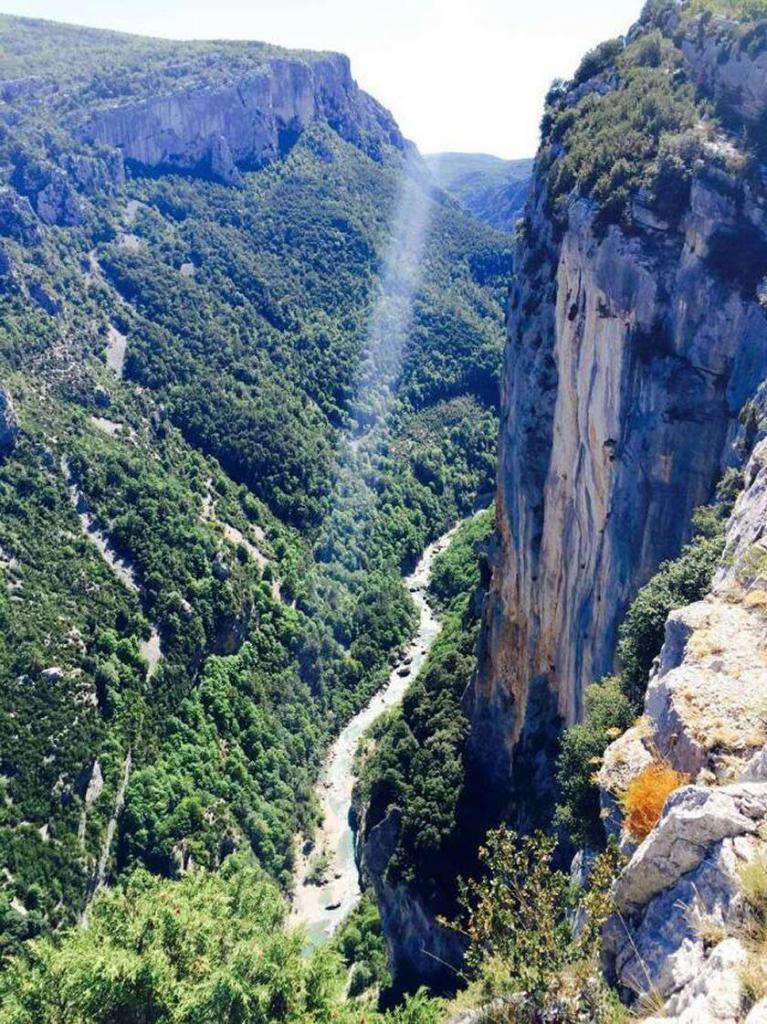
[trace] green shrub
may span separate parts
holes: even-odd
[[[156,1024],[187,1024],[233,1020],[253,1024],[279,1019],[287,1022],[326,1021],[337,1003],[341,982],[337,961],[325,950],[308,959],[303,957],[301,937],[282,930],[286,907],[276,890],[256,871],[231,863],[217,875],[198,871],[173,884],[139,871],[120,888],[100,893],[92,906],[87,928],[78,928],[52,938],[34,940],[8,966],[0,981],[0,1021],[4,1024],[118,1024],[141,1021]]]
[[[632,704],[622,689],[620,678],[612,676],[587,688],[585,694],[584,720],[563,731],[556,769],[559,791],[559,800],[555,817],[556,824],[564,831],[575,846],[597,848],[604,844],[604,832],[600,817],[599,790],[594,780],[604,752],[609,743],[630,726],[635,716]]]
[[[621,688],[636,713],[640,712],[652,663],[660,651],[663,642],[666,619],[672,610],[702,599],[708,591],[713,575],[723,551],[724,539],[722,527],[714,537],[700,536],[684,547],[678,558],[662,564],[649,583],[638,592],[619,631],[618,652]]]
[[[366,892],[350,915],[343,922],[334,940],[334,945],[342,953],[344,961],[351,971],[349,994],[355,996],[386,988],[391,982],[388,968],[387,951],[378,907],[371,893]]]
[[[586,53],[578,67],[573,78],[574,84],[579,85],[596,76],[614,64],[616,59],[623,49],[624,44],[622,38],[615,38],[601,43]]]
[[[488,832],[487,844],[479,851],[485,874],[460,886],[463,915],[453,926],[467,936],[469,944],[465,962],[478,1000],[490,1004],[490,1020],[511,1018],[520,1024],[535,1024],[542,1020],[554,1019],[569,1024],[587,1020],[597,1024],[611,1024],[624,1019],[617,999],[604,983],[599,966],[601,928],[614,908],[610,892],[620,859],[613,848],[597,857],[586,892],[576,892],[565,873],[554,868],[555,839],[539,833],[520,839],[510,830],[503,828]],[[586,918],[577,938],[571,928],[572,912],[580,900]]]
[[[652,30],[623,49],[612,43],[588,56],[586,72],[612,66],[618,84],[607,92],[587,92],[575,105],[569,105],[566,93],[551,92],[545,120],[546,138],[552,148],[548,151],[550,196],[554,214],[563,217],[572,191],[595,200],[599,207],[598,224],[628,223],[628,202],[644,184],[649,186],[663,216],[675,215],[683,205],[699,147],[694,146],[692,136],[705,135],[707,128],[700,128],[708,113],[706,105],[697,99],[694,88],[673,74],[681,58],[671,43]]]

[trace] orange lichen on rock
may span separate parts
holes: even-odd
[[[631,835],[637,841],[643,840],[657,824],[668,796],[677,789],[689,781],[688,777],[676,771],[664,761],[656,761],[644,767],[629,784],[621,800],[625,816],[624,825]]]

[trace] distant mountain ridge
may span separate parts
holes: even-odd
[[[506,160],[489,154],[446,152],[425,155],[424,159],[438,185],[451,196],[468,212],[478,220],[501,231],[512,232],[516,221],[522,214],[532,175],[533,163],[531,158]]]

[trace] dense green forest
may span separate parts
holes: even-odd
[[[0,618],[0,864],[0,956],[17,948],[19,941],[76,920],[100,884],[142,866],[166,878],[220,865],[233,851],[247,849],[285,892],[291,883],[296,832],[310,832],[317,813],[311,793],[323,752],[340,726],[386,678],[391,656],[411,633],[414,611],[399,578],[426,544],[492,489],[505,290],[509,272],[509,239],[469,220],[439,193],[384,111],[360,125],[317,116],[275,158],[242,170],[235,186],[202,173],[125,166],[115,149],[82,141],[81,127],[92,112],[181,88],[217,88],[277,55],[310,68],[325,58],[248,44],[174,44],[2,17],[0,39],[8,69],[21,83],[5,91],[0,148],[0,373],[20,426],[0,465]],[[406,281],[384,275],[403,194],[421,211],[417,273]],[[401,339],[381,381],[377,350],[399,331]],[[351,84],[348,94],[366,116],[371,104]]]
[[[384,1016],[374,999],[390,982],[381,918],[369,891],[333,940],[312,953],[286,919],[299,835],[310,838],[320,815],[314,789],[329,742],[389,676],[414,628],[416,611],[402,580],[429,541],[491,499],[494,488],[506,303],[514,238],[470,217],[439,187],[387,112],[358,89],[339,55],[298,53],[259,43],[176,43],[0,16],[0,999],[0,1024],[264,1024],[275,1019],[320,1024],[435,1024],[444,1007],[420,991]],[[558,805],[551,835],[516,836],[502,827],[503,810],[472,789],[464,758],[469,722],[461,702],[473,672],[494,512],[473,514],[435,563],[428,595],[442,618],[442,631],[399,708],[380,717],[360,748],[356,799],[367,834],[397,808],[400,825],[385,875],[466,940],[465,997],[536,1022],[567,984],[574,993],[575,1019],[615,1024],[626,1017],[599,974],[597,931],[611,910],[608,889],[621,860],[604,835],[593,773],[609,741],[637,717],[668,612],[705,594],[720,553],[736,480],[727,477],[715,504],[698,512],[693,540],[639,591],[620,630],[619,671],[588,688],[585,718],[558,740]],[[675,43],[651,30],[630,41],[609,41],[587,55],[569,86],[554,85],[547,99],[538,169],[555,235],[576,196],[594,202],[600,231],[623,223],[637,191],[672,225],[687,199],[694,167],[716,121],[684,75]],[[573,926],[580,893],[560,868],[574,844],[598,848],[582,931]],[[241,127],[217,108],[233,95],[266,99],[248,151]],[[764,0],[693,0],[683,17],[724,10],[745,21],[765,14]],[[724,274],[752,275],[765,254],[746,245],[736,254],[711,246]],[[532,280],[545,264],[532,244],[524,271]],[[173,131],[152,124],[170,110]]]

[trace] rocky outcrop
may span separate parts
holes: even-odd
[[[363,809],[357,804],[356,856],[363,884],[373,886],[381,918],[383,933],[386,939],[390,970],[396,987],[401,991],[411,990],[426,983],[437,991],[454,989],[466,945],[459,934],[438,924],[433,913],[414,889],[403,882],[391,883],[387,876],[387,867],[398,844],[400,825],[400,810],[394,807],[372,828],[366,829]]]
[[[671,614],[667,623],[665,643],[646,696],[644,719],[608,748],[598,779],[613,812],[613,825],[621,830],[619,796],[649,761],[661,759],[693,781],[668,797],[659,823],[639,846],[628,844],[631,855],[615,886],[617,913],[608,924],[603,942],[609,973],[628,995],[653,993],[664,1002],[665,1016],[682,1024],[743,1021],[746,1006],[741,974],[751,954],[747,940],[741,873],[748,862],[767,857],[764,823],[767,818],[767,562],[758,543],[767,527],[767,440],[758,440],[767,407],[767,396],[763,390],[752,408],[757,442],[746,468],[746,483],[729,524],[725,557],[708,598]]]
[[[13,180],[19,192],[30,199],[37,214],[44,223],[52,225],[72,226],[81,224],[85,218],[82,204],[65,171],[50,162],[22,157],[17,164]]]
[[[38,244],[41,239],[41,231],[39,221],[27,198],[19,196],[12,188],[0,188],[0,235],[12,239],[28,246]]]
[[[648,7],[647,15],[649,22],[657,27],[668,37],[681,34],[679,44],[685,63],[685,69],[695,83],[714,99],[720,111],[726,116],[754,125],[760,121],[767,106],[767,50],[762,26],[746,25],[722,14],[703,14],[690,21],[683,20],[677,5],[656,5],[655,13]]]
[[[138,102],[128,102],[94,111],[80,133],[83,140],[118,148],[127,162],[137,169],[199,173],[231,185],[238,183],[240,170],[259,168],[288,151],[301,133],[315,121],[324,120],[344,138],[379,160],[390,146],[404,151],[406,145],[391,115],[353,82],[347,57],[334,54],[306,60],[282,57],[265,60],[259,68],[225,84],[183,89]]]
[[[101,192],[111,192],[125,182],[125,172],[122,154],[117,149],[107,149],[97,154],[76,153],[68,155],[66,161],[66,170],[72,180],[89,196]]]
[[[689,195],[673,226],[651,212],[641,192],[635,195],[628,226],[604,226],[592,201],[572,195],[563,214],[553,215],[546,168],[538,166],[517,258],[504,367],[497,500],[499,534],[480,647],[480,667],[465,701],[472,721],[470,751],[475,771],[518,805],[522,787],[543,805],[551,773],[551,737],[561,725],[581,718],[585,685],[613,671],[618,627],[631,599],[664,559],[675,556],[689,535],[692,509],[708,500],[729,456],[739,411],[767,373],[767,317],[760,297],[767,229],[764,182],[742,171],[745,161],[733,137],[711,138],[696,166]],[[753,240],[753,258],[740,264],[724,239]],[[513,790],[515,761],[523,786]]]
[[[9,454],[15,446],[19,431],[19,425],[13,401],[5,386],[0,385],[0,456]]]

